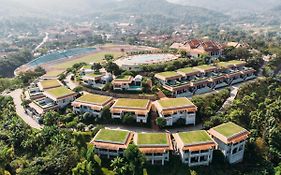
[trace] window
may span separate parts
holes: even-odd
[[[237,148],[235,148],[234,150],[233,148],[232,154],[238,153],[237,152]]]

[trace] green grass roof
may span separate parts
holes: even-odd
[[[120,98],[122,99],[118,99],[114,105],[114,107],[122,107],[137,108],[146,108],[149,102],[149,100],[145,99],[126,99],[122,98],[124,99]]]
[[[194,105],[191,101],[184,97],[180,98],[172,98],[162,99],[157,101],[162,107],[163,108],[169,108],[178,107],[187,106]]]
[[[210,136],[208,135],[206,131],[202,130],[197,130],[199,131],[182,132],[178,133],[179,136],[185,145],[189,145],[203,143],[211,142],[212,140]]]
[[[118,130],[102,129],[101,129],[96,136],[94,140],[95,141],[106,142],[111,143],[115,143],[124,144],[126,141],[129,135],[129,133],[128,131]]]
[[[179,76],[181,75],[176,72],[170,71],[168,72],[157,73],[156,75],[161,76],[167,78],[172,77]]]
[[[168,141],[167,136],[165,133],[138,133],[137,138],[137,145],[168,145]]]
[[[186,67],[188,68],[183,68],[178,70],[178,72],[181,72],[187,74],[195,73],[199,72],[199,71],[191,67]]]
[[[232,61],[228,61],[227,63],[232,64],[245,64],[246,62],[245,61],[233,60]]]
[[[42,80],[44,81],[40,81],[40,83],[45,90],[45,88],[56,87],[61,86],[60,82],[57,80]]]
[[[200,69],[206,71],[207,70],[217,68],[215,66],[207,65],[202,65],[194,67],[194,68]]]
[[[216,131],[224,136],[228,138],[232,136],[240,133],[241,132],[245,131],[245,129],[231,122],[227,122],[229,123],[225,123],[217,126],[213,128]]]
[[[217,66],[225,68],[227,68],[231,66],[232,66],[234,65],[228,62],[220,62],[216,64],[218,65]]]
[[[113,98],[111,97],[105,96],[93,94],[84,94],[84,95],[77,99],[77,101],[83,102],[96,104],[101,105],[107,102],[111,99]]]
[[[123,76],[119,76],[114,79],[116,80],[125,81],[129,81],[132,77],[133,76],[125,75]]]
[[[82,69],[92,69],[92,65],[88,64],[84,66],[83,65]]]
[[[65,87],[62,86],[62,87],[55,88],[47,90],[46,92],[51,95],[55,97],[56,98],[58,98],[66,96],[73,94],[74,94],[74,92],[70,90]]]
[[[96,78],[102,76],[103,74],[99,72],[94,72],[96,73],[92,73],[85,75],[89,77]]]

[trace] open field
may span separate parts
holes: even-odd
[[[48,68],[54,70],[59,70],[66,69],[77,63],[83,62],[87,63],[98,62],[103,62],[104,60],[104,55],[107,54],[111,54],[113,55],[115,59],[122,56],[124,54],[121,52],[100,52],[96,53],[84,56],[79,58],[68,60],[64,60],[63,62],[55,64],[51,64],[47,66],[47,71],[48,69]]]

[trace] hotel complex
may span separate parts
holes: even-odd
[[[246,62],[242,61],[231,61],[227,62],[221,62],[214,65],[203,65],[199,66],[180,69],[176,71],[164,72],[155,74],[155,78],[159,81],[163,88],[171,92],[173,96],[178,97],[189,97],[195,94],[200,94],[213,91],[213,90],[245,81],[250,80],[255,78],[255,70],[251,68],[245,67]]]
[[[108,158],[113,158],[119,156],[123,156],[124,151],[130,143],[134,143],[145,156],[147,161],[153,165],[156,164],[163,165],[169,161],[171,152],[174,152],[179,154],[183,163],[191,167],[194,166],[208,166],[213,160],[213,150],[219,150],[224,154],[226,159],[230,164],[237,163],[243,160],[245,145],[245,143],[250,133],[245,129],[231,122],[228,123],[225,123],[210,129],[208,132],[204,130],[199,130],[184,132],[180,132],[172,134],[168,133],[136,133],[124,130],[101,129],[90,143],[95,146],[95,151],[98,155],[107,157]]]

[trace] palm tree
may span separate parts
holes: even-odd
[[[113,169],[113,173],[114,171],[117,175],[121,175],[128,174],[128,165],[127,167],[125,160],[124,162],[124,158],[118,157],[114,158],[111,162],[111,165],[110,165]]]

